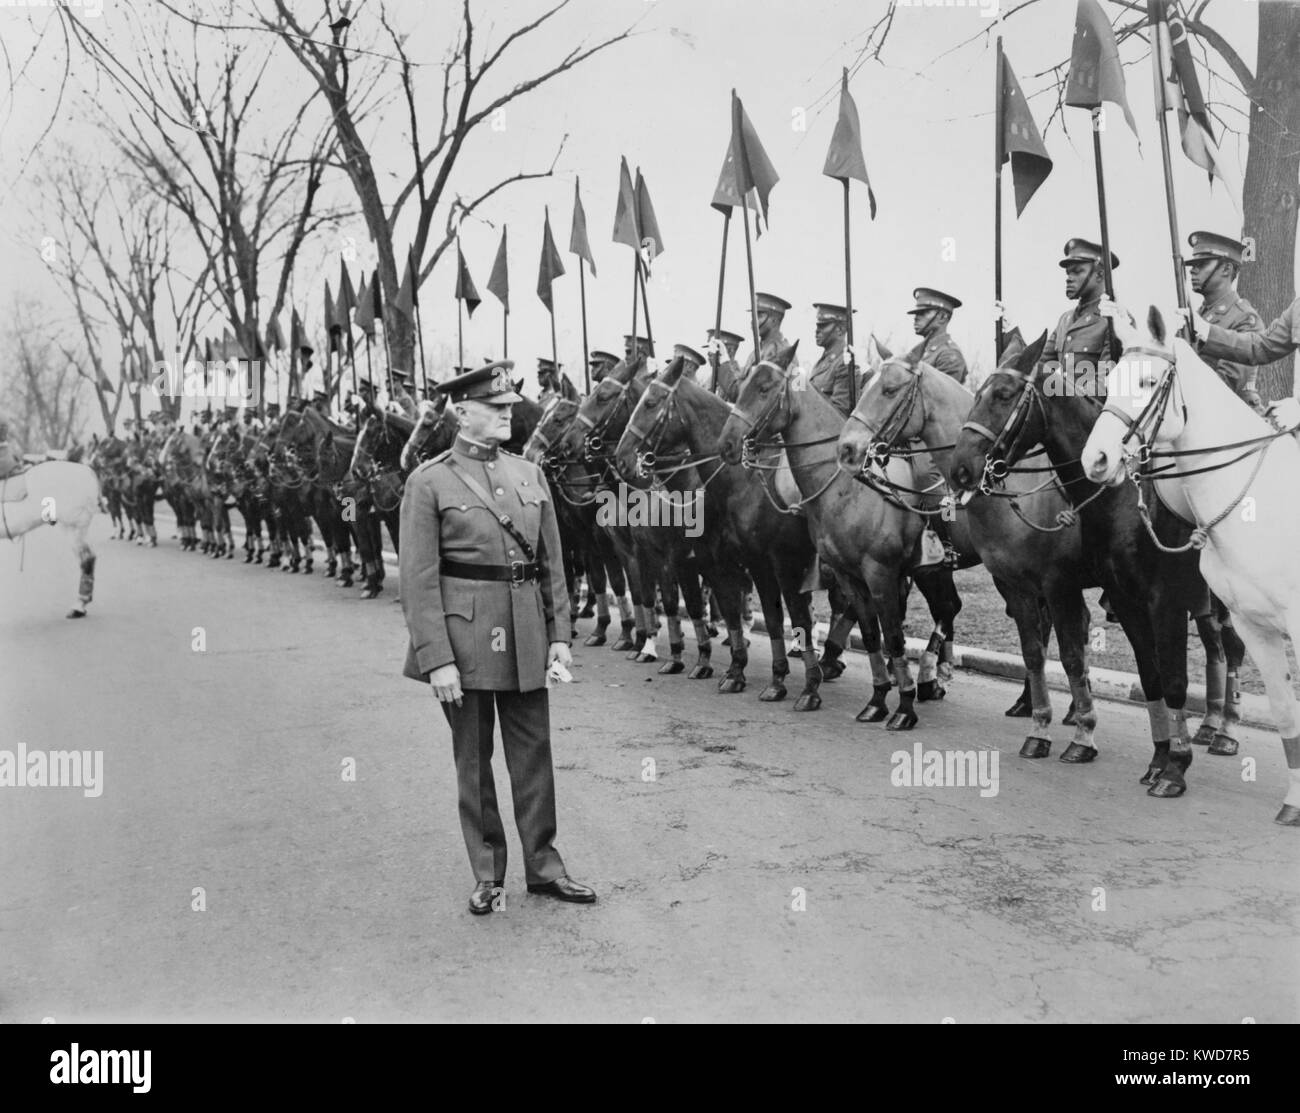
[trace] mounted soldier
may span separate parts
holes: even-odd
[[[620,361],[618,356],[610,352],[602,350],[596,350],[591,353],[589,358],[590,378],[593,385],[599,383]]]
[[[817,314],[816,343],[823,350],[809,377],[808,383],[827,399],[847,419],[852,409],[852,366],[848,356],[847,339],[849,312],[846,307],[824,303],[818,303],[813,306]]]
[[[913,326],[916,334],[924,338],[919,350],[921,360],[964,384],[968,373],[967,365],[963,355],[947,331],[953,312],[963,304],[960,300],[938,290],[921,287],[913,290],[914,307],[906,312],[914,317]]]
[[[529,891],[572,902],[592,903],[597,894],[570,879],[554,843],[557,824],[549,722],[547,675],[571,663],[568,640],[570,623],[558,525],[548,484],[539,466],[499,449],[511,436],[512,405],[521,401],[510,380],[512,361],[498,362],[440,384],[461,425],[452,449],[416,468],[406,483],[401,516],[401,600],[410,638],[403,675],[430,685],[451,727],[462,829],[476,882],[468,907],[477,916],[495,910],[504,882],[508,852],[491,770],[495,718],[499,717]]]
[[[1077,237],[1067,242],[1059,266],[1066,271],[1066,296],[1078,303],[1075,309],[1067,311],[1062,315],[1042,352],[1040,364],[1058,364],[1074,385],[1099,394],[1104,392],[1105,378],[1103,362],[1119,359],[1120,348],[1107,319],[1101,314],[1100,305],[1104,292],[1103,248],[1099,245]],[[1110,258],[1110,270],[1118,269],[1120,262],[1113,251]]]
[[[736,360],[736,352],[743,340],[742,336],[730,331],[711,328],[707,331],[708,341],[705,351],[718,359],[718,368],[715,392],[719,397],[734,399],[741,370]]]

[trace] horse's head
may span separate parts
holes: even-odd
[[[579,407],[575,420],[562,439],[560,448],[566,456],[575,457],[585,453],[589,458],[602,454],[609,443],[616,443],[620,436],[647,376],[646,357],[639,353],[634,359],[619,362]]]
[[[718,447],[720,455],[727,463],[734,464],[740,462],[744,443],[747,439],[768,438],[781,434],[789,427],[793,411],[791,375],[786,370],[795,357],[798,341],[778,353],[776,361],[761,361],[741,380],[738,397],[720,433]]]
[[[864,391],[840,435],[838,453],[841,465],[854,471],[861,469],[869,453],[880,459],[887,458],[890,449],[902,442],[918,438],[925,423],[925,411],[922,396],[922,378],[925,366],[916,351],[900,357],[887,357],[879,362],[868,389]]]
[[[632,484],[639,487],[650,487],[657,453],[670,452],[677,447],[683,436],[679,411],[676,402],[685,367],[685,359],[679,355],[654,379],[647,384],[628,420],[616,448],[614,462],[616,470]]]
[[[548,402],[525,446],[523,454],[529,460],[544,467],[560,459],[560,440],[571,425],[578,411],[579,402],[557,395]]]
[[[447,393],[439,392],[436,401],[420,401],[417,419],[400,454],[400,468],[408,473],[421,461],[439,454],[449,448],[454,441],[459,429],[459,421],[453,408],[447,405]]]
[[[1106,403],[1092,430],[1079,459],[1089,480],[1114,487],[1125,481],[1125,461],[1144,445],[1168,444],[1181,433],[1186,421],[1182,406],[1170,406],[1170,396],[1176,385],[1174,354],[1167,344],[1167,326],[1158,308],[1150,306],[1145,333],[1123,315],[1114,318],[1116,335],[1124,346],[1121,358],[1108,372]]]
[[[1045,427],[1042,400],[1038,392],[1039,361],[1048,336],[1045,331],[1034,343],[1020,350],[1008,349],[998,367],[981,385],[969,414],[958,435],[951,461],[951,477],[958,492],[973,493],[985,480],[986,469],[997,479],[1005,477],[1007,467],[1043,438]]]

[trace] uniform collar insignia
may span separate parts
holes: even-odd
[[[496,460],[498,452],[497,447],[482,445],[467,438],[462,435],[458,435],[454,443],[454,448],[458,453],[476,460]]]

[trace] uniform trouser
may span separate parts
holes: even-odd
[[[505,879],[507,852],[505,833],[499,810],[491,765],[495,714],[499,714],[504,754],[510,779],[516,822],[524,854],[526,884],[541,885],[563,876],[566,870],[554,843],[557,827],[554,782],[550,744],[548,691],[543,688],[528,692],[481,690],[464,690],[462,706],[446,701],[442,706],[452,732],[459,793],[460,819],[473,874],[479,882]]]

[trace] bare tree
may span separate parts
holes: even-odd
[[[15,438],[28,451],[66,448],[81,435],[85,422],[82,403],[82,377],[56,337],[57,329],[46,307],[32,299],[19,296],[12,305],[6,339],[5,377],[0,382],[0,402],[13,425]]]
[[[459,32],[441,64],[437,131],[427,141],[422,134],[415,77],[416,69],[405,51],[405,36],[393,25],[381,3],[378,16],[390,53],[350,46],[350,3],[326,0],[322,16],[305,25],[285,0],[272,0],[273,15],[258,13],[260,25],[273,32],[313,78],[326,99],[346,169],[378,253],[378,269],[385,298],[385,326],[390,338],[393,359],[400,367],[413,368],[413,327],[394,306],[405,265],[405,256],[395,248],[394,232],[409,201],[415,206],[416,227],[411,249],[420,282],[429,275],[454,239],[460,221],[501,190],[514,182],[551,176],[564,139],[557,140],[557,154],[546,170],[522,171],[504,178],[474,197],[464,198],[451,192],[453,173],[469,137],[508,105],[629,36],[632,28],[589,45],[584,42],[492,98],[483,94],[484,83],[511,50],[517,58],[528,58],[528,37],[569,6],[570,0],[560,0],[538,17],[506,34],[494,48],[481,48],[470,0],[463,0]],[[408,177],[392,197],[386,199],[358,124],[358,86],[351,69],[354,64],[396,72],[409,119],[411,166]],[[434,233],[435,215],[446,212],[441,229]]]

